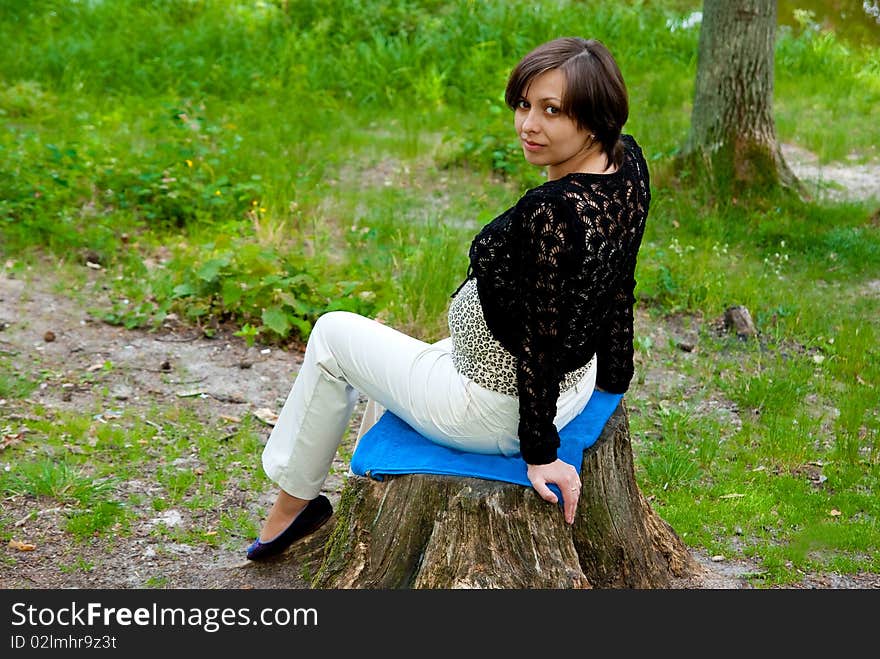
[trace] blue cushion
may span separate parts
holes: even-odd
[[[469,453],[439,445],[425,438],[400,418],[387,410],[382,416],[362,437],[352,457],[351,470],[355,474],[381,480],[386,475],[419,473],[474,477],[532,486],[527,476],[527,466],[520,454],[510,456]],[[584,450],[595,442],[623,396],[596,390],[592,395],[584,410],[559,432],[561,444],[557,456],[580,471]],[[561,500],[560,493],[555,484],[550,487]]]

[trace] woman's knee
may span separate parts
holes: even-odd
[[[317,332],[324,333],[333,332],[338,328],[342,326],[350,326],[354,316],[357,319],[359,316],[350,312],[344,311],[331,311],[323,314],[316,321],[312,329],[312,334]]]

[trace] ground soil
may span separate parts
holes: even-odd
[[[59,410],[91,411],[111,397],[114,405],[102,413],[109,418],[120,408],[148,415],[154,405],[190,405],[207,424],[223,417],[240,418],[249,411],[279,411],[301,361],[301,350],[248,345],[221,327],[211,339],[198,329],[169,320],[159,331],[129,330],[97,321],[85,308],[80,295],[69,296],[51,263],[42,268],[12,275],[8,268],[0,270],[0,353],[46,377],[27,401],[0,401],[0,428],[9,433],[36,405],[44,407],[48,416]],[[0,588],[143,588],[155,584],[163,588],[307,588],[300,566],[293,557],[266,564],[254,564],[244,560],[245,540],[239,547],[222,543],[216,548],[170,543],[150,531],[158,523],[187,525],[195,513],[181,508],[161,511],[138,510],[139,522],[133,533],[109,540],[76,543],[61,529],[65,510],[49,502],[21,496],[4,498],[2,518],[7,533],[35,545],[34,551],[21,551],[7,545],[0,549]],[[759,566],[749,561],[708,556],[697,550],[692,551],[702,571],[673,584],[674,588],[727,589],[751,588],[748,576],[760,572]],[[659,322],[640,313],[637,318],[637,335],[654,337],[656,347],[693,341],[693,330],[674,318]],[[804,574],[798,588],[880,588],[880,574],[847,575]],[[246,492],[230,488],[223,506],[242,509],[259,521],[272,502],[274,492]],[[682,373],[655,364],[646,372],[643,386],[663,387],[699,386],[682,381]],[[836,195],[851,182],[855,196],[876,196],[876,188],[862,189],[862,172],[843,169],[825,174],[826,179],[839,175]],[[115,367],[101,378],[103,390],[83,385],[76,376],[109,360]],[[324,491],[335,505],[348,470],[338,459]],[[797,161],[795,150],[788,150],[794,171],[804,176],[815,163]],[[153,486],[146,476],[126,484],[130,490],[148,493]],[[92,290],[100,291],[100,272],[90,271]],[[0,450],[0,468],[11,468],[9,454]],[[353,437],[364,404],[359,404],[351,424]],[[240,460],[258,463],[259,455],[242,455]],[[94,566],[86,570],[69,567],[77,564]],[[723,401],[703,401],[708,405],[724,405]],[[180,396],[198,390],[198,395]]]

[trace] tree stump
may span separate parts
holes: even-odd
[[[341,496],[333,528],[323,549],[323,558],[311,583],[314,588],[390,589],[395,588],[661,588],[669,586],[672,578],[685,576],[698,569],[680,538],[644,499],[635,481],[627,412],[622,400],[595,443],[585,453],[581,473],[583,488],[574,525],[565,525],[560,508],[543,501],[532,488],[515,484],[471,478],[417,474],[388,477],[381,483],[366,477],[350,476]]]

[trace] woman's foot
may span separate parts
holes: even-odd
[[[294,497],[281,489],[269,512],[259,536],[260,542],[267,542],[278,536],[285,528],[289,527],[296,517],[308,504],[310,500]]]
[[[330,502],[323,494],[312,500],[299,499],[281,491],[269,514],[260,536],[247,548],[247,559],[252,560],[260,560],[281,553],[294,542],[312,533],[322,526],[332,515],[333,511]]]

